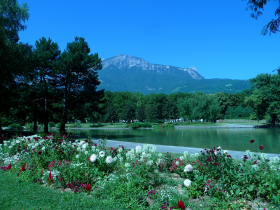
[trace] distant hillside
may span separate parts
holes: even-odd
[[[117,91],[121,91],[140,92],[144,94],[157,93],[163,93],[168,94],[178,92],[186,92],[193,93],[198,92],[211,93],[222,92],[234,93],[239,92],[250,87],[250,82],[247,80],[215,79],[206,79],[198,73],[195,67],[186,68],[182,68],[171,66],[155,64],[151,64],[144,60],[133,56],[122,54],[102,61],[103,69],[98,72],[99,78],[101,82],[98,89],[103,89],[114,92]]]

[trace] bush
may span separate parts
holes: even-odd
[[[10,124],[9,127],[11,127],[13,129],[21,129],[23,127],[19,124],[17,124],[13,123],[15,124]]]
[[[60,128],[61,123],[57,123],[55,126],[56,128]]]
[[[134,129],[143,127],[144,128],[151,128],[152,127],[151,124],[146,122],[147,123],[143,123],[135,122],[136,123],[131,123],[130,126]]]
[[[51,127],[55,127],[55,123],[54,122],[50,122],[47,124]]]

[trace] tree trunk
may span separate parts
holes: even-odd
[[[64,99],[63,110],[63,114],[61,123],[60,128],[60,133],[64,133],[63,134],[65,133],[65,126],[67,119],[67,102],[66,104],[67,100],[67,85],[65,88]]]
[[[33,131],[36,132],[37,130],[37,104],[38,103],[34,102],[34,112],[33,115],[34,113],[33,119],[34,117],[33,121],[34,119]]]
[[[47,133],[48,133],[48,112],[47,101],[47,97],[45,97],[45,111],[44,115],[45,113],[44,118],[45,118],[44,121],[44,132]]]

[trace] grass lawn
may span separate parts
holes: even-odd
[[[1,169],[0,174],[0,202],[1,210],[5,210],[30,209],[28,210],[37,209],[78,209],[106,209],[110,210],[115,209],[122,209],[119,205],[115,203],[113,204],[109,202],[100,201],[100,200],[93,197],[88,196],[84,193],[78,194],[73,194],[73,192],[62,192],[58,189],[52,189],[35,183],[19,182],[15,176],[8,173],[4,173]]]

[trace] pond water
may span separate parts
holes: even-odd
[[[246,150],[255,151],[254,145],[259,152],[258,145],[263,144],[265,148],[262,152],[269,153],[280,154],[280,129],[264,128],[233,128],[229,129],[223,128],[218,128],[216,129],[69,129],[68,132],[72,132],[72,135],[86,137],[90,136],[93,138],[100,138],[100,134],[105,135],[109,135],[108,139],[121,141],[142,143],[164,145],[179,146],[201,148],[210,148],[219,145],[225,150],[245,151]],[[250,144],[250,140],[254,139],[257,141],[253,144]]]

